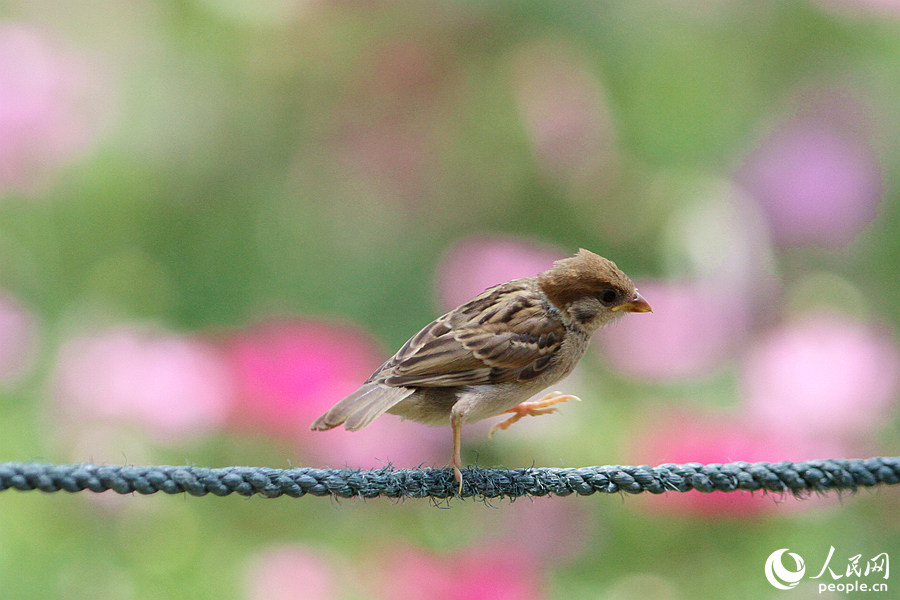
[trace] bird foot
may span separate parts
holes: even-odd
[[[566,395],[559,392],[552,392],[540,400],[525,402],[519,404],[501,414],[511,413],[513,416],[500,423],[494,425],[489,432],[489,438],[492,438],[496,430],[505,430],[511,425],[526,416],[537,416],[557,412],[558,408],[547,408],[553,405],[570,400],[580,401],[579,397],[572,395]]]
[[[459,467],[453,464],[453,469],[454,477],[459,484],[458,493],[461,497],[463,490],[463,484],[462,475],[461,471]]]
[[[461,453],[461,427],[462,425],[461,418],[458,413],[454,412],[451,415],[451,426],[453,437],[453,454],[451,458],[451,465],[453,469],[454,476],[459,485],[458,493],[461,497],[463,489],[463,483],[462,474],[460,468],[462,464]]]

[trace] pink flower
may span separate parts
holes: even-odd
[[[742,377],[749,417],[768,430],[801,444],[819,440],[846,441],[862,441],[878,430],[896,404],[896,396],[900,379],[900,353],[895,342],[884,331],[829,313],[815,313],[766,335],[750,352]]]
[[[384,360],[375,343],[361,331],[350,326],[325,323],[311,320],[299,320],[288,322],[271,322],[240,333],[228,345],[228,352],[237,383],[239,398],[235,408],[234,420],[237,426],[259,429],[301,443],[310,458],[333,467],[376,468],[392,463],[398,466],[412,467],[423,463],[443,467],[449,458],[450,429],[428,427],[412,422],[403,422],[396,416],[384,415],[362,430],[350,433],[341,428],[323,432],[310,432],[309,427],[312,421],[345,396],[356,390]]]
[[[572,498],[547,497],[522,498],[485,517],[483,528],[499,546],[514,547],[535,564],[555,564],[574,561],[588,549],[596,538],[598,522],[596,513],[585,504],[574,502]]]
[[[633,377],[662,381],[685,379],[705,375],[722,365],[730,356],[734,346],[746,333],[750,311],[745,297],[739,293],[732,294],[709,285],[687,282],[652,283],[639,283],[639,289],[655,311],[651,314],[625,318],[602,330],[598,336],[600,343],[596,347],[603,358],[614,368]]]
[[[273,432],[294,434],[298,429],[307,429],[312,421],[336,402],[359,387],[382,362],[375,343],[361,331],[352,327],[309,320],[270,322],[240,332],[228,344],[228,351],[238,388],[239,398],[234,410],[239,422]]]
[[[553,262],[564,257],[564,253],[551,246],[540,245],[511,237],[495,236],[470,237],[457,243],[447,251],[438,270],[438,292],[440,303],[444,310],[449,310],[475,297],[489,287],[517,278],[533,276],[550,268]]]
[[[629,376],[657,381],[676,381],[703,377],[726,365],[751,330],[758,313],[770,308],[779,293],[768,227],[758,207],[734,186],[711,182],[697,189],[694,199],[677,210],[669,219],[664,238],[667,271],[680,274],[680,279],[651,282],[638,281],[638,287],[654,309],[653,314],[624,318],[599,332],[597,350],[611,366]]]
[[[0,292],[0,386],[13,385],[22,379],[32,368],[34,363],[37,344],[37,329],[35,316],[18,302],[7,294]]]
[[[147,328],[123,326],[95,334],[79,336],[65,342],[59,353],[55,376],[57,402],[66,415],[85,423],[99,421],[136,424],[148,434],[163,442],[174,442],[186,437],[204,435],[221,427],[225,420],[232,397],[232,386],[225,363],[214,348],[201,340]]]
[[[393,600],[417,600],[424,597],[434,600],[537,600],[544,597],[542,576],[537,565],[513,546],[471,548],[451,555],[436,555],[418,549],[396,550],[384,555],[391,557],[385,565],[379,569],[383,574],[381,597]]]
[[[864,136],[854,130],[859,125],[840,123],[857,118],[861,108],[853,102],[836,94],[834,98],[810,98],[800,117],[781,125],[747,158],[737,178],[761,204],[767,213],[776,237],[783,244],[816,242],[829,247],[844,247],[867,225],[875,218],[882,193],[882,174],[874,151]]]
[[[339,574],[320,554],[311,548],[287,545],[269,547],[250,560],[245,569],[245,599],[250,600],[294,600],[298,598],[314,598],[318,600],[327,600],[338,597],[335,583],[339,578]]]
[[[685,411],[658,410],[652,417],[636,421],[650,426],[631,437],[634,441],[629,461],[638,464],[660,465],[666,463],[727,463],[737,461],[756,462],[763,461],[774,462],[815,458],[826,458],[830,456],[798,456],[790,439],[775,435],[736,416],[713,416]],[[762,493],[751,493],[741,491],[704,493],[694,490],[686,493],[674,492],[658,496],[633,498],[635,502],[646,510],[656,512],[671,512],[710,518],[731,517],[743,518],[777,510],[779,505],[771,498]]]
[[[96,106],[103,105],[100,95],[90,90],[92,76],[88,64],[69,49],[55,46],[42,33],[17,25],[8,24],[0,26],[0,193],[10,188],[22,191],[32,191],[41,184],[46,174],[83,153],[93,142],[99,122]]]

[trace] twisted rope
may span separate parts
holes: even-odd
[[[459,487],[450,470],[385,468],[374,470],[296,468],[286,470],[261,467],[206,468],[186,466],[61,465],[11,462],[0,464],[0,492],[8,489],[77,492],[81,491],[152,494],[157,493],[224,496],[234,493],[244,496],[260,495],[264,498],[313,496],[415,498],[429,497],[443,499],[458,496]],[[844,491],[900,483],[900,456],[863,459],[812,460],[803,462],[704,464],[697,463],[631,466],[604,466],[577,468],[532,468],[511,470],[470,468],[463,472],[463,497],[489,498],[626,492],[630,494],[698,491],[702,492],[765,491],[805,496],[813,492]]]

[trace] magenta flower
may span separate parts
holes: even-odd
[[[691,378],[710,373],[730,357],[734,346],[747,332],[750,311],[746,297],[710,286],[687,282],[643,282],[638,285],[642,295],[653,305],[654,313],[650,318],[624,319],[599,332],[599,343],[595,346],[602,358],[614,368],[629,376],[660,381],[667,381]]]
[[[349,432],[341,428],[324,432],[310,432],[309,427],[313,420],[339,400],[359,387],[384,360],[375,343],[362,331],[353,327],[308,320],[297,320],[288,322],[270,322],[242,332],[228,343],[228,353],[238,388],[238,397],[233,418],[236,427],[258,429],[300,443],[309,458],[333,467],[377,468],[389,463],[409,467],[425,464],[443,467],[449,453],[449,430],[400,421],[399,417],[386,414],[361,431]]]
[[[69,49],[58,47],[40,32],[17,25],[8,24],[0,26],[0,194],[9,189],[29,192],[40,186],[47,174],[85,152],[94,140],[99,123],[99,112],[96,107],[103,104],[101,95],[91,91],[94,75],[85,61]]]
[[[177,442],[183,439],[204,435],[221,427],[225,421],[233,391],[226,364],[215,348],[201,340],[144,327],[123,326],[98,333],[75,337],[64,343],[60,350],[56,368],[55,382],[57,402],[64,414],[78,422],[94,424],[98,422],[133,424],[160,442]]]
[[[375,343],[362,331],[347,325],[339,325],[309,320],[267,322],[238,333],[226,346],[238,388],[239,398],[235,408],[236,418],[239,423],[261,428],[269,432],[294,434],[301,429],[307,429],[312,421],[341,398],[355,390],[382,362]]]
[[[434,600],[537,600],[545,597],[539,565],[533,562],[513,546],[472,548],[450,555],[437,555],[413,548],[383,554],[391,557],[386,565],[379,568],[383,575],[381,597],[393,600],[418,600],[424,597]]]
[[[541,245],[510,237],[496,236],[479,236],[465,239],[457,243],[447,251],[438,270],[438,292],[441,308],[449,310],[475,297],[487,288],[516,278],[533,276],[550,268],[555,260],[564,258],[565,254],[554,247]]]
[[[34,364],[37,345],[37,326],[35,316],[17,301],[5,293],[0,292],[0,387],[14,385],[30,372]]]
[[[855,118],[860,109],[846,98],[836,98],[831,104],[827,98],[811,101],[802,116],[777,128],[759,147],[748,156],[737,178],[762,206],[767,213],[777,240],[783,244],[816,242],[827,247],[843,247],[876,217],[883,186],[880,166],[868,141],[851,127],[841,126],[839,122]]]
[[[327,600],[338,597],[335,582],[339,580],[339,574],[320,553],[311,548],[299,546],[282,545],[267,548],[252,558],[245,568],[245,599],[250,600],[295,600],[299,598],[314,598],[318,600]]]
[[[815,313],[774,331],[760,341],[750,352],[742,377],[749,417],[759,425],[780,436],[794,440],[796,445],[817,444],[821,440],[852,443],[866,440],[879,429],[896,406],[896,396],[900,379],[900,352],[894,340],[886,333],[870,326],[828,313]],[[824,456],[806,456],[803,458],[820,458]]]

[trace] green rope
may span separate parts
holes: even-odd
[[[258,495],[267,498],[312,496],[416,498],[449,498],[454,496],[491,498],[626,492],[630,494],[698,491],[703,492],[765,491],[804,496],[814,492],[843,491],[900,483],[900,456],[863,459],[831,459],[799,462],[704,464],[698,463],[631,466],[607,466],[572,468],[487,469],[476,467],[464,470],[462,495],[450,469],[395,469],[390,466],[375,470],[243,467],[207,468],[184,466],[59,465],[39,463],[0,463],[0,491],[11,489],[23,491],[39,490],[44,492],[81,491],[152,494],[157,493],[225,496],[234,493],[244,496]]]

